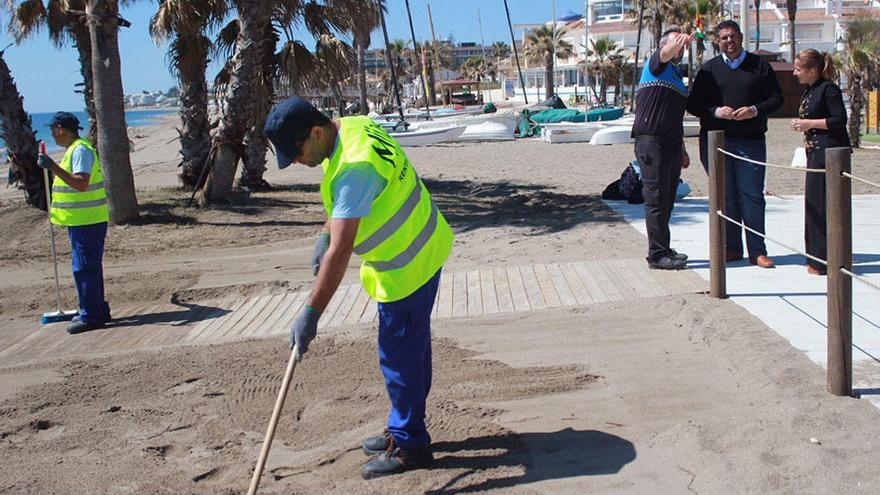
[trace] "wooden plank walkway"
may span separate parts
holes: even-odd
[[[199,304],[130,307],[117,311],[113,323],[105,329],[74,336],[66,334],[64,322],[26,331],[9,323],[0,325],[0,365],[53,357],[87,355],[167,346],[224,342],[286,334],[292,322],[305,306],[309,292],[295,292],[255,296],[244,300],[227,299]],[[643,259],[608,260],[515,266],[443,273],[432,317],[436,319],[493,315],[705,291],[707,283],[693,271],[666,272],[648,269]],[[321,318],[319,328],[330,328],[377,321],[377,304],[371,301],[359,284],[340,286]]]

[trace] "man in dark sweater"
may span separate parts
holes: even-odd
[[[722,21],[715,29],[722,54],[706,62],[700,69],[693,84],[687,108],[689,112],[701,119],[700,156],[704,168],[708,169],[707,133],[711,130],[723,130],[725,134],[725,150],[736,155],[762,162],[766,162],[766,146],[767,116],[780,108],[783,102],[781,89],[770,65],[758,56],[744,51],[742,47],[743,36],[738,24],[732,21]],[[763,193],[765,167],[729,157],[725,158],[725,211],[726,215],[763,234],[765,229],[765,201]],[[746,244],[750,262],[763,268],[772,268],[775,264],[767,255],[766,244],[760,236],[746,232]],[[741,260],[743,256],[742,228],[727,221],[726,239],[727,261]]]
[[[677,68],[684,51],[693,38],[681,33],[677,27],[666,31],[661,38],[659,47],[643,70],[636,95],[636,111],[632,134],[635,139],[635,156],[640,167],[645,205],[645,219],[649,246],[647,260],[650,267],[657,269],[680,269],[686,266],[687,255],[671,249],[669,223],[682,168],[689,166],[689,157],[683,145],[683,128],[682,123],[687,104],[687,89]]]

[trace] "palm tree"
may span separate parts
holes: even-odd
[[[647,24],[652,35],[654,48],[658,46],[664,29],[664,20],[669,24],[669,14],[675,10],[675,0],[642,0],[644,4],[644,10],[641,17]],[[635,8],[627,10],[626,15],[633,23],[637,23],[640,19],[638,4],[642,2],[637,2]]]
[[[370,45],[371,32],[380,26],[379,16],[380,12],[379,2],[375,0],[328,0],[327,3],[335,13],[341,17],[344,23],[344,30],[351,33],[357,57],[357,78],[360,95],[360,110],[363,115],[368,112],[365,59],[366,59],[366,51]]]
[[[356,57],[353,48],[332,34],[323,34],[318,39],[315,52],[318,68],[312,78],[312,87],[327,87],[335,97],[340,116],[344,114],[345,107],[342,90],[345,81],[353,75]]]
[[[590,47],[586,52],[588,62],[587,69],[595,76],[594,81],[598,81],[600,86],[599,91],[593,88],[593,92],[600,96],[600,100],[603,104],[607,104],[607,89],[609,81],[614,81],[616,86],[616,95],[620,95],[621,89],[619,81],[623,71],[623,63],[625,59],[625,50],[609,37],[601,37],[590,41]]]
[[[507,58],[511,55],[511,47],[506,43],[501,41],[497,41],[492,44],[490,49],[492,58],[494,58],[496,61]]]
[[[545,72],[545,95],[547,99],[554,97],[554,58],[567,59],[573,55],[573,46],[563,39],[565,29],[555,30],[550,26],[544,25],[527,34],[524,53],[527,58],[534,62],[543,64]]]
[[[464,76],[469,79],[476,80],[478,84],[478,90],[479,98],[482,102],[481,82],[484,77],[486,77],[488,70],[487,62],[483,56],[476,57],[471,57],[464,62],[461,67],[461,71]]]
[[[98,149],[104,174],[111,220],[117,224],[128,223],[138,218],[138,208],[129,153],[129,142],[125,117],[118,37],[119,28],[130,24],[119,16],[117,0],[89,0],[85,11],[92,49],[91,56],[97,124]]]
[[[207,163],[207,178],[198,201],[202,206],[225,201],[232,188],[239,160],[242,155],[244,135],[252,125],[254,114],[254,102],[262,76],[263,46],[266,41],[265,37],[271,22],[273,2],[266,0],[232,0],[238,13],[238,34],[234,52],[229,62],[229,78],[224,104],[220,106],[220,118]]]
[[[240,188],[248,190],[265,190],[271,187],[263,178],[266,168],[266,155],[268,144],[263,128],[276,93],[275,79],[285,82],[287,90],[298,90],[304,87],[304,82],[310,71],[316,69],[316,59],[301,42],[294,40],[293,26],[300,24],[308,31],[318,36],[328,33],[334,28],[339,29],[338,24],[327,7],[313,1],[287,0],[275,3],[271,13],[270,23],[264,26],[265,31],[259,61],[259,72],[253,95],[252,121],[247,124],[243,139],[242,172],[238,182]],[[232,57],[241,35],[239,20],[235,19],[221,30],[215,43],[216,53],[228,60],[215,80],[215,89],[222,94],[226,91],[232,78]],[[287,39],[279,53],[275,53],[275,48],[281,39],[282,32]]]
[[[81,75],[83,79],[82,89],[77,91],[83,94],[85,108],[89,118],[89,139],[97,145],[97,128],[93,92],[91,60],[91,42],[88,28],[81,20],[79,15],[74,15],[70,11],[85,11],[85,0],[50,0],[44,4],[43,0],[25,0],[17,4],[11,0],[7,0],[7,7],[12,13],[9,23],[9,30],[17,44],[33,36],[45,25],[48,29],[49,38],[53,45],[59,48],[63,47],[71,41],[77,50]]]
[[[27,203],[38,208],[46,209],[45,193],[42,170],[37,166],[37,143],[32,128],[30,116],[24,110],[23,101],[13,79],[10,70],[3,57],[5,49],[0,52],[0,136],[6,144],[13,176],[24,190]]]
[[[797,51],[796,48],[795,22],[797,11],[797,0],[786,0],[786,8],[789,22],[788,23],[788,40],[790,56],[790,62],[794,63]]]
[[[675,7],[667,18],[670,22],[677,25],[685,32],[695,32],[698,12],[703,26],[711,26],[707,30],[705,27],[703,32],[711,39],[714,27],[723,19],[722,12],[722,2],[718,0],[698,0],[694,2],[687,0],[676,0]],[[696,37],[696,49],[695,60],[689,56],[689,74],[694,74],[702,64],[706,49],[706,40]],[[693,81],[692,76],[689,81]]]
[[[865,103],[864,89],[867,85],[865,81],[876,76],[880,62],[880,19],[872,17],[859,17],[849,22],[847,26],[845,45],[846,49],[842,52],[844,72],[846,76],[850,103],[850,110],[848,130],[851,141],[854,147],[859,147],[862,121],[862,113]]]
[[[439,70],[452,68],[454,64],[454,59],[452,55],[452,48],[449,43],[445,43],[441,41],[431,41],[426,52],[426,61],[428,80],[429,100],[432,104],[436,104],[436,71]]]
[[[180,88],[180,108],[181,128],[177,129],[180,139],[182,157],[180,179],[184,187],[194,188],[211,148],[210,126],[208,111],[206,72],[209,53],[213,45],[204,33],[219,24],[227,13],[228,6],[224,0],[161,0],[157,11],[150,23],[150,32],[157,44],[171,40],[167,57],[171,72],[178,79]]]

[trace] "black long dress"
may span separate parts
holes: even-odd
[[[821,78],[806,89],[799,110],[799,118],[804,119],[825,119],[828,130],[810,129],[804,133],[804,138],[807,160],[807,167],[811,169],[825,169],[825,149],[836,147],[852,147],[846,130],[847,116],[840,88],[835,84],[825,79]],[[814,173],[807,173],[805,188],[805,244],[807,253],[823,260],[827,260],[826,225],[826,195],[824,174]],[[821,273],[825,274],[825,266],[807,258],[807,263]]]

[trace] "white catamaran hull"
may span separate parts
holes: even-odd
[[[396,132],[390,132],[389,135],[395,139],[399,145],[403,147],[416,146],[424,146],[442,142],[455,141],[465,130],[465,126],[453,126],[434,129],[411,129],[406,131]]]
[[[454,140],[459,142],[466,141],[486,141],[513,140],[515,131],[520,117],[515,114],[503,114],[495,113],[452,118],[443,118],[435,120],[412,124],[419,129],[436,129],[451,126],[466,126],[465,131]]]
[[[542,124],[542,140],[549,143],[560,143],[589,142],[593,135],[601,129],[607,127],[606,124],[595,122],[590,122],[586,123],[558,123]]]

